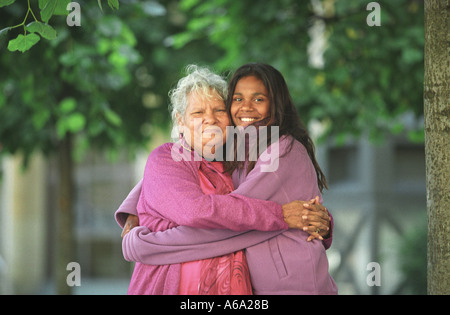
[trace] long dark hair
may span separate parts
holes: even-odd
[[[269,126],[279,126],[279,136],[288,135],[292,136],[293,140],[288,151],[293,147],[294,138],[304,145],[316,171],[318,184],[321,193],[324,188],[328,188],[325,176],[322,171],[315,157],[315,147],[308,133],[307,129],[300,119],[298,113],[290,95],[288,87],[282,74],[276,69],[269,65],[261,63],[249,63],[238,68],[233,74],[229,82],[228,91],[228,96],[226,100],[226,108],[231,118],[230,110],[233,100],[233,95],[237,84],[240,79],[250,76],[255,76],[261,80],[269,93],[270,101],[270,116],[266,125]],[[240,167],[240,163],[236,161],[232,161],[226,164],[226,169],[231,172],[235,169]],[[248,172],[254,167],[256,161],[250,161],[248,165]]]

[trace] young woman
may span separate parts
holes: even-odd
[[[281,73],[270,65],[255,63],[245,65],[236,70],[230,81],[227,102],[227,109],[235,125],[244,127],[255,123],[269,127],[276,125],[279,129],[279,139],[267,139],[270,147],[260,155],[258,161],[231,162],[228,168],[233,174],[233,182],[246,196],[265,199],[281,203],[298,199],[307,200],[316,196],[327,186],[325,178],[315,158],[314,146],[305,126],[301,123],[286,83]],[[328,263],[324,248],[320,241],[307,242],[307,235],[304,231],[291,229],[269,240],[245,249],[255,294],[337,294],[336,284],[328,272]],[[276,145],[278,147],[280,158],[274,161],[263,159],[263,155]],[[263,167],[270,169],[273,164],[274,172],[262,172]]]

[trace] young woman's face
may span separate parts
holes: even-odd
[[[184,117],[179,120],[179,124],[183,131],[184,138],[191,147],[203,156],[208,158],[213,157],[208,154],[210,153],[214,154],[216,148],[223,146],[226,139],[226,127],[230,125],[230,120],[225,107],[224,101],[218,96],[217,92],[213,91],[211,96],[206,96],[201,93],[190,93],[187,98],[188,102]]]
[[[230,110],[232,119],[235,125],[244,127],[269,117],[270,101],[269,94],[265,86],[261,80],[254,76],[248,76],[239,80],[235,88],[233,95],[232,104]]]

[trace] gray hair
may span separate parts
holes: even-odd
[[[207,97],[211,96],[211,90],[215,91],[224,102],[227,96],[227,83],[224,78],[205,67],[201,67],[196,65],[188,65],[186,68],[187,75],[178,81],[176,88],[172,89],[169,93],[170,100],[169,109],[171,113],[172,122],[173,126],[171,136],[174,141],[178,140],[180,133],[177,120],[178,116],[184,117],[186,109],[188,105],[188,95],[193,92],[200,92]]]

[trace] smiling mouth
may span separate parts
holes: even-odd
[[[253,122],[258,120],[255,118],[241,117],[242,118],[238,118],[243,122]]]

